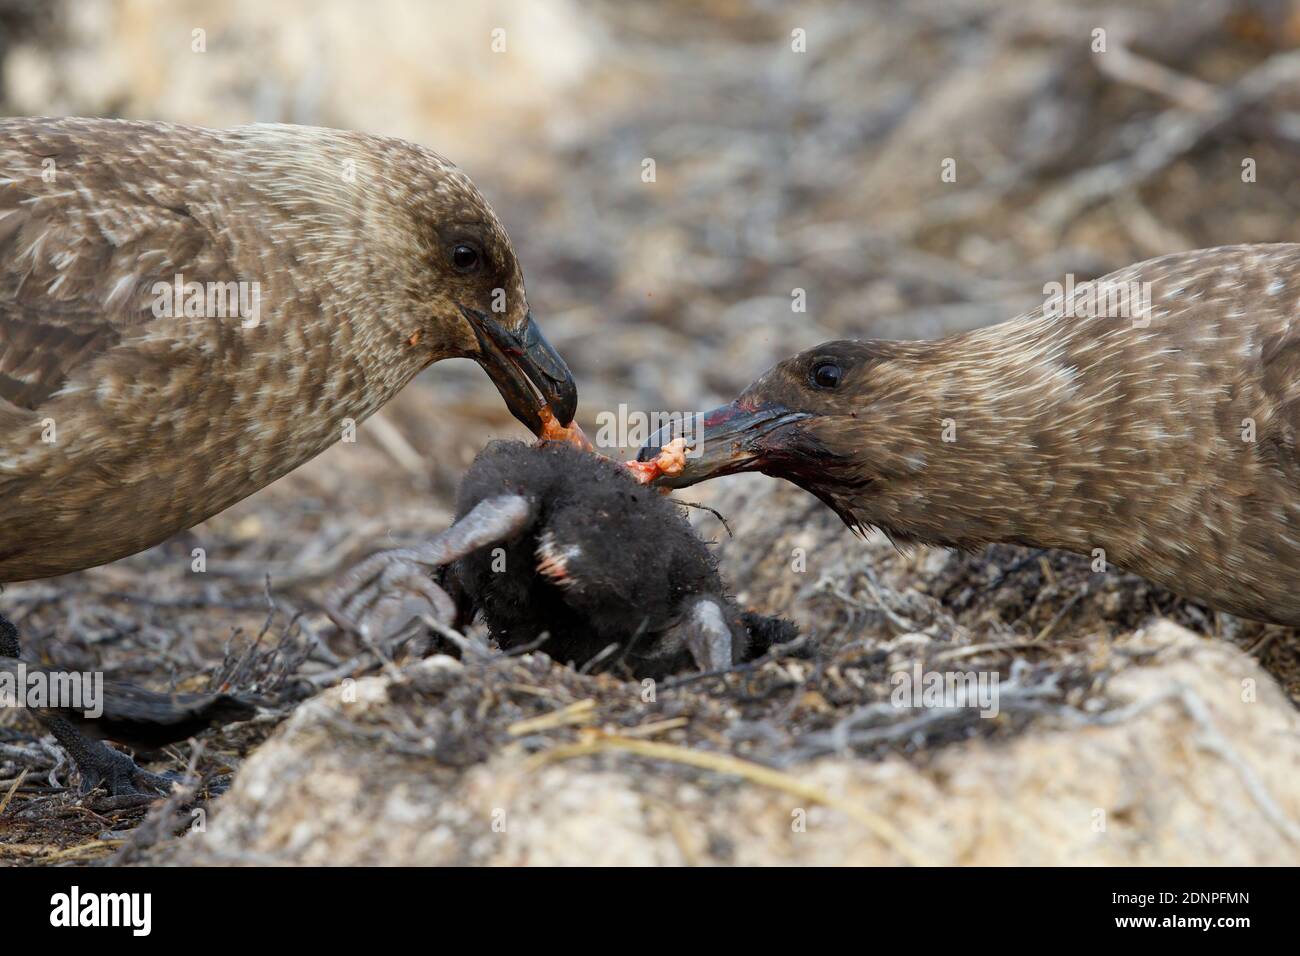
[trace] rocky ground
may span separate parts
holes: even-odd
[[[740,600],[799,622],[803,640],[736,674],[668,681],[653,689],[610,675],[584,675],[541,654],[503,657],[470,630],[475,654],[421,658],[422,640],[376,647],[334,629],[313,604],[351,561],[379,547],[425,539],[445,527],[457,478],[488,437],[519,434],[480,372],[466,362],[435,367],[345,444],[207,524],[134,559],[64,578],[8,587],[2,600],[36,656],[69,669],[101,668],[157,688],[228,686],[264,700],[260,717],[155,755],[150,767],[191,772],[196,784],[169,801],[131,805],[72,794],[63,755],[21,713],[0,714],[0,862],[396,863],[401,862],[1293,863],[1300,859],[1300,642],[1295,631],[1231,619],[1075,557],[1000,546],[971,556],[857,539],[803,492],[760,478],[730,479],[680,496],[717,507],[734,536],[705,512],[694,515]],[[303,4],[298,32],[274,28],[286,12],[249,1],[212,13],[195,3],[0,4],[1,95],[9,112],[111,114],[224,124],[259,118],[376,129],[437,146],[463,162],[495,203],[520,247],[534,309],[579,377],[585,426],[610,409],[694,410],[726,399],[775,359],[829,337],[922,337],[1012,316],[1068,271],[1083,279],[1155,254],[1221,243],[1296,239],[1300,16],[1290,3],[889,3],[592,5],[481,3],[470,12],[376,0],[369,30],[356,30],[342,3]],[[919,662],[923,670],[998,675],[1000,714],[892,707],[893,676]],[[493,59],[482,35],[505,23],[511,52]],[[427,96],[451,77],[471,77],[459,96]],[[193,25],[207,28],[207,60],[189,52]],[[1107,29],[1108,54],[1089,52],[1094,28]],[[940,162],[957,158],[957,183],[940,182]],[[807,53],[789,49],[793,29],[807,31]],[[641,181],[643,159],[655,159],[657,182]],[[808,311],[791,310],[792,290],[805,289]],[[205,572],[192,571],[193,547],[208,554]]]
[[[497,661],[467,666],[446,657],[431,657],[394,674],[363,678],[351,691],[332,690],[302,705],[242,767],[230,792],[217,801],[210,829],[169,845],[151,859],[192,864],[859,864],[1219,864],[1278,865],[1296,862],[1300,725],[1294,710],[1257,666],[1235,650],[1162,621],[1118,640],[1093,640],[1048,667],[1007,650],[965,654],[970,645],[936,651],[933,664],[1008,668],[1003,717],[984,728],[963,713],[903,716],[887,701],[862,704],[872,668],[852,659],[805,667],[780,663],[708,688],[667,690],[653,703],[642,703],[632,686],[555,671],[550,661]],[[925,641],[902,635],[875,648],[904,670]],[[184,828],[192,819],[174,811],[158,818]],[[1248,681],[1264,696],[1245,702],[1241,693]],[[833,698],[852,696],[854,708],[837,712]]]

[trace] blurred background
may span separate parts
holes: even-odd
[[[407,138],[443,153],[466,169],[506,223],[525,269],[532,310],[579,380],[582,425],[624,402],[633,410],[691,411],[722,403],[778,359],[823,340],[850,337],[932,337],[1009,318],[1042,302],[1045,282],[1092,278],[1139,260],[1194,247],[1300,239],[1300,4],[1286,0],[909,0],[898,2],[480,0],[474,3],[397,0],[0,0],[0,108],[5,114],[113,116],[218,126],[270,121],[342,127]],[[525,437],[476,365],[440,362],[345,443],[217,518],[152,551],[101,569],[8,588],[3,599],[35,652],[73,669],[99,665],[158,686],[200,686],[233,657],[248,662],[291,632],[306,639],[316,687],[329,686],[357,657],[309,615],[294,620],[283,602],[267,620],[268,598],[320,587],[349,562],[378,546],[424,539],[447,525],[457,478],[490,436]],[[1254,624],[1243,632],[1130,578],[1112,576],[1109,593],[1075,604],[1089,570],[1054,559],[993,607],[945,596],[978,593],[1003,570],[1025,566],[1023,554],[1003,548],[988,559],[899,559],[883,547],[868,553],[821,509],[799,511],[790,488],[762,497],[722,563],[741,596],[822,624],[848,647],[885,630],[879,600],[907,591],[903,614],[929,601],[936,641],[1055,637],[1063,642],[1138,626],[1154,608],[1203,633],[1235,636],[1300,698],[1296,641]],[[847,571],[839,604],[780,573],[794,536],[763,532],[780,512],[798,533],[817,525],[821,561]],[[190,574],[189,553],[199,543],[207,550],[209,575]],[[821,699],[805,726],[837,720]],[[851,709],[868,696],[865,682],[840,702]],[[910,575],[871,585],[872,568]],[[223,743],[232,766],[250,743]],[[1068,672],[1092,679],[1084,652]],[[794,725],[786,710],[771,725]]]

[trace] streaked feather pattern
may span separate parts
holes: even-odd
[[[482,222],[512,263],[507,237],[469,179],[436,154],[409,143],[348,132],[268,124],[220,131],[166,124],[109,120],[20,118],[0,121],[0,582],[59,574],[132,554],[206,518],[279,477],[341,437],[345,420],[362,421],[432,360],[475,350],[472,334],[435,282],[429,265],[442,223]],[[187,283],[258,283],[261,321],[247,329],[239,316],[220,318],[155,317],[155,283],[171,283],[179,273]]]

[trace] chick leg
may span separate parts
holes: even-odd
[[[172,780],[140,768],[130,757],[109,747],[101,741],[90,739],[77,730],[67,718],[53,711],[37,710],[34,714],[55,737],[79,771],[81,780],[79,791],[87,794],[102,784],[112,796],[169,792]],[[21,654],[17,627],[0,614],[0,657],[17,660]]]
[[[455,618],[455,603],[429,576],[430,571],[485,546],[510,539],[533,522],[537,508],[530,499],[519,495],[506,495],[483,500],[444,532],[423,546],[382,551],[363,560],[348,571],[324,602],[327,610],[337,621],[365,635],[390,636],[406,626],[419,612],[419,601],[433,607],[439,619],[449,621]],[[416,605],[407,604],[405,598],[417,598]]]
[[[691,654],[700,670],[706,672],[729,668],[733,663],[733,637],[721,604],[714,598],[706,596],[696,599],[687,610],[686,616],[675,628],[677,636]]]

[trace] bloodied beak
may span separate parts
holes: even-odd
[[[573,376],[560,356],[544,337],[529,312],[520,330],[512,330],[494,317],[462,305],[461,310],[475,333],[479,346],[478,362],[491,378],[513,415],[539,437],[544,425],[543,409],[548,408],[559,424],[567,426],[572,422],[577,406],[577,390]]]
[[[684,469],[674,475],[663,475],[653,482],[659,487],[682,488],[714,477],[746,471],[759,471],[780,456],[792,431],[786,427],[812,417],[808,413],[792,411],[782,405],[771,403],[755,406],[738,402],[707,412],[692,430],[690,421],[673,423],[657,431],[638,452],[637,461],[653,461],[664,446],[677,437],[685,438],[687,445]]]

